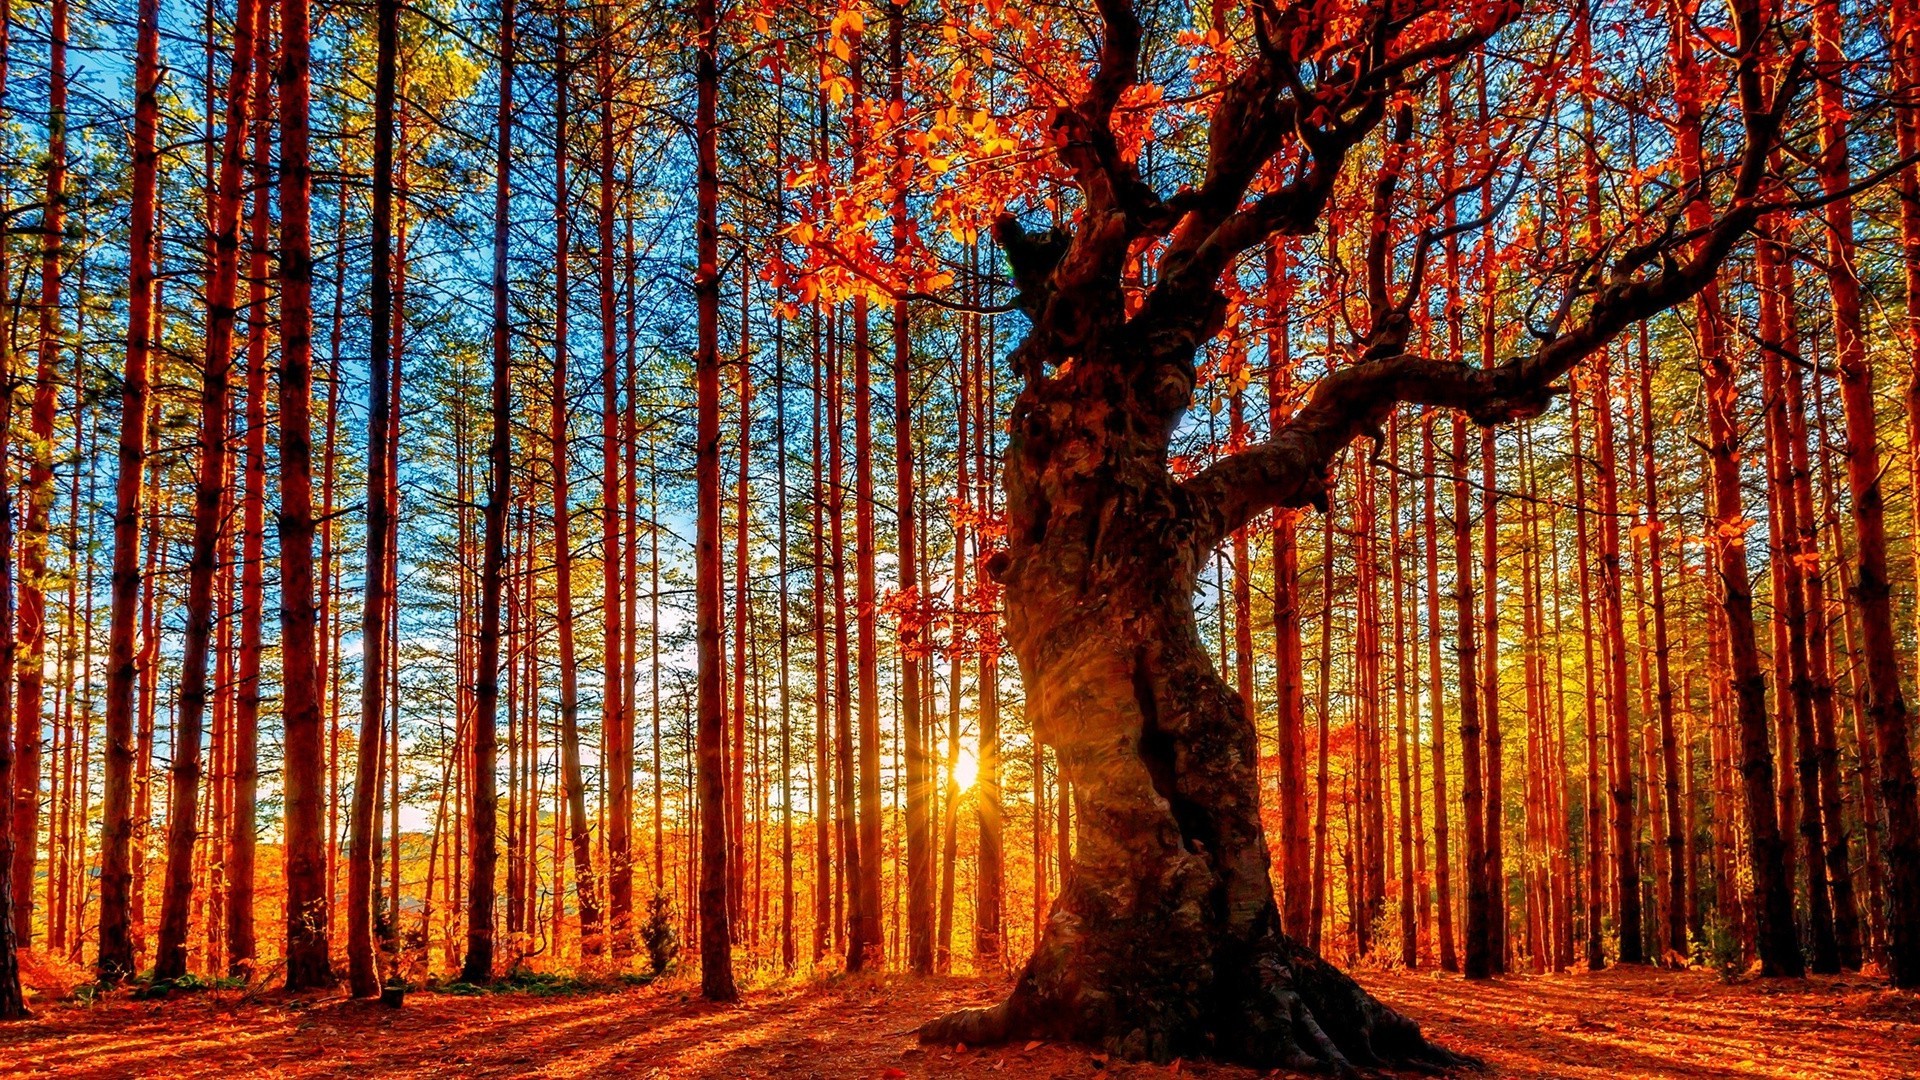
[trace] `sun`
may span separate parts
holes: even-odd
[[[953,772],[954,781],[959,790],[970,790],[976,781],[978,772],[978,761],[972,748],[962,745],[954,761]]]

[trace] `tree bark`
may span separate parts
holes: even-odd
[[[311,218],[309,0],[286,0],[278,82],[281,143],[279,198],[281,210],[280,521],[283,688],[286,906],[288,926],[286,988],[298,990],[332,986],[334,978],[327,952],[326,858],[321,805],[326,793],[323,772],[325,732],[320,693],[324,683],[316,664],[311,447]]]
[[[242,0],[236,16],[227,102],[227,126],[221,151],[215,203],[214,266],[207,287],[208,320],[199,417],[200,448],[195,495],[194,529],[189,570],[185,636],[172,757],[166,866],[154,974],[156,981],[185,975],[192,860],[200,773],[200,735],[207,695],[207,659],[213,631],[213,592],[220,509],[226,489],[229,396],[237,289],[244,155],[249,121],[249,79],[266,79],[265,62],[255,63],[255,31],[264,23],[262,8],[252,0]]]
[[[21,535],[16,670],[19,677],[14,715],[13,838],[11,889],[18,945],[23,948],[33,945],[35,867],[38,859],[45,637],[45,586],[50,512],[54,494],[52,437],[57,405],[57,378],[61,347],[62,260],[65,254],[68,115],[68,0],[52,0],[49,11],[47,175],[41,222],[41,277],[38,308],[37,360],[30,416],[31,446],[25,489],[27,504]]]
[[[904,735],[906,786],[907,961],[912,971],[923,974],[933,971],[935,882],[932,816],[930,812],[932,773],[922,719],[922,665],[926,612],[915,568],[919,550],[914,504],[911,345],[911,312],[906,299],[895,299],[892,309],[894,425],[899,592],[910,608],[903,609],[900,639],[901,669],[901,725]],[[904,262],[909,229],[906,182],[912,162],[907,152],[904,123],[894,128],[891,212],[895,262]],[[887,4],[889,103],[904,118],[904,1],[892,0]]]
[[[502,0],[498,38],[500,62],[496,125],[491,287],[491,360],[488,494],[483,516],[483,548],[469,823],[472,859],[467,900],[467,943],[461,970],[462,980],[477,983],[489,981],[493,975],[495,943],[494,922],[498,814],[497,749],[501,659],[500,639],[506,557],[506,531],[512,462],[511,323],[508,290],[512,141],[512,93],[515,52],[515,0]]]
[[[612,20],[604,11],[598,16],[596,60],[597,94],[600,100],[598,163],[599,316],[602,360],[601,461],[604,677],[602,713],[607,755],[607,795],[608,899],[612,955],[623,958],[632,951],[633,878],[631,853],[633,726],[623,620],[618,375],[615,313],[614,214],[614,146],[615,134]]]
[[[1885,854],[1888,866],[1888,969],[1895,986],[1920,987],[1920,812],[1913,769],[1908,708],[1902,693],[1894,627],[1871,370],[1867,363],[1855,252],[1847,143],[1840,113],[1846,106],[1838,74],[1843,65],[1841,14],[1835,0],[1822,0],[1815,10],[1815,64],[1824,72],[1816,91],[1821,117],[1819,170],[1826,199],[1827,273],[1847,444],[1846,463],[1858,547],[1855,592],[1859,605],[1866,662],[1869,707],[1880,770],[1880,793],[1886,820]]]
[[[372,183],[373,201],[371,276],[372,317],[367,440],[369,463],[367,475],[360,723],[349,842],[347,907],[349,984],[353,997],[368,998],[380,995],[381,983],[374,950],[375,888],[374,848],[380,824],[375,801],[382,780],[391,606],[388,565],[392,528],[389,476],[393,470],[391,420],[394,255],[393,170],[399,3],[395,0],[377,0]]]
[[[1623,592],[1619,540],[1617,457],[1613,418],[1610,349],[1596,354],[1594,395],[1596,462],[1599,502],[1597,514],[1602,617],[1606,648],[1608,735],[1613,873],[1613,884],[1618,896],[1617,926],[1618,956],[1620,963],[1644,962],[1631,727],[1629,712]]]
[[[140,532],[150,394],[149,360],[154,342],[157,172],[159,0],[140,0],[136,33],[133,183],[128,242],[129,276],[127,348],[118,445],[105,727],[106,750],[103,795],[100,920],[96,968],[103,983],[114,983],[135,971],[131,918],[134,752],[135,634],[143,576],[140,571]]]
[[[1259,813],[1254,730],[1240,697],[1220,679],[1198,633],[1191,602],[1205,550],[1194,550],[1183,522],[1184,495],[1163,467],[1164,429],[1142,421],[1155,409],[1152,385],[1132,383],[1106,364],[1092,363],[1028,385],[1018,401],[1006,463],[1010,547],[991,566],[1008,591],[1008,635],[1021,666],[1037,738],[1054,748],[1078,808],[1073,872],[1010,999],[992,1009],[958,1013],[921,1029],[927,1041],[979,1043],[1031,1036],[1086,1040],[1125,1056],[1165,1059],[1190,1052],[1277,1066],[1452,1060],[1347,978],[1281,933]],[[1192,369],[1187,367],[1160,393],[1190,393]]]
[[[696,449],[696,602],[698,789],[700,851],[699,908],[702,995],[710,1000],[725,1001],[736,998],[731,959],[728,899],[723,685],[720,631],[723,604],[720,556],[719,394],[718,315],[720,288],[718,257],[718,193],[716,104],[718,87],[716,0],[696,0],[696,222],[697,272],[695,280],[698,344],[696,356],[697,412]]]
[[[254,911],[262,629],[267,408],[266,404],[269,308],[267,297],[271,235],[271,88],[268,79],[258,78],[254,87],[254,204],[249,227],[250,256],[244,462],[242,508],[240,636],[234,721],[231,741],[233,802],[226,863],[229,975],[251,980],[256,952]],[[270,5],[262,4],[262,27],[270,25]]]
[[[564,8],[558,15],[557,63],[560,74],[556,84],[555,213],[555,273],[554,358],[548,432],[552,471],[557,657],[560,697],[561,777],[565,794],[575,877],[575,897],[579,912],[581,948],[587,956],[599,955],[603,947],[596,876],[592,859],[590,821],[587,813],[579,734],[577,672],[572,593],[572,544],[568,439],[568,334],[571,194],[567,175],[569,110],[567,84],[571,64]]]
[[[17,918],[13,900],[13,869],[18,850],[14,833],[16,766],[14,744],[15,626],[11,476],[7,454],[12,417],[12,394],[0,394],[0,1021],[27,1017],[19,974]],[[0,0],[0,106],[5,104],[11,45],[11,1]],[[13,360],[11,334],[0,334],[0,383],[11,385]],[[0,282],[11,281],[6,245],[0,244]],[[0,190],[0,209],[5,209],[5,192]]]

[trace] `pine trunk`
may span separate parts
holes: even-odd
[[[136,39],[133,181],[128,243],[129,275],[127,350],[118,447],[105,727],[106,750],[102,832],[100,917],[97,968],[103,982],[115,983],[136,970],[131,913],[134,772],[135,634],[143,576],[140,571],[140,534],[150,391],[149,360],[154,342],[157,169],[159,0],[142,0],[138,7]]]

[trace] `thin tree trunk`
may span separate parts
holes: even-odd
[[[1612,406],[1611,349],[1603,349],[1596,356],[1594,400],[1596,457],[1595,468],[1599,491],[1597,516],[1602,616],[1607,658],[1608,748],[1611,760],[1611,822],[1614,886],[1619,898],[1616,924],[1620,963],[1642,963],[1644,958],[1631,728],[1629,713],[1623,589],[1620,562],[1617,459]]]
[[[1660,474],[1656,443],[1652,390],[1652,366],[1644,325],[1642,329],[1638,384],[1642,439],[1643,521],[1647,531],[1648,562],[1659,733],[1667,822],[1666,833],[1668,874],[1667,949],[1682,962],[1689,955],[1687,912],[1690,906],[1686,838],[1691,836],[1692,815],[1683,816],[1681,784],[1682,765],[1676,742],[1675,713],[1667,613],[1665,569],[1663,549],[1665,524],[1661,516],[1658,479]]]
[[[515,50],[515,0],[502,0],[498,38],[500,58],[496,120],[494,209],[492,241],[490,414],[488,494],[483,516],[483,548],[470,814],[472,860],[467,901],[467,944],[460,975],[464,981],[479,983],[492,979],[495,950],[494,921],[498,813],[497,740],[501,666],[500,621],[505,589],[506,529],[512,465],[511,336],[508,279],[512,143],[512,93]]]
[[[716,106],[718,93],[716,0],[696,0],[696,222],[697,270],[695,285],[698,325],[696,466],[697,510],[696,569],[698,692],[698,773],[701,856],[699,899],[702,994],[710,1000],[731,1000],[736,997],[731,960],[726,859],[724,729],[720,631],[723,601],[720,559],[719,392],[718,317],[719,313],[717,125]]]
[[[21,538],[17,640],[19,677],[14,719],[13,838],[11,889],[18,946],[25,949],[33,943],[34,884],[39,840],[39,803],[45,639],[45,586],[51,505],[55,497],[52,440],[57,400],[57,380],[61,349],[62,259],[65,255],[68,115],[68,0],[52,0],[49,10],[49,60],[47,88],[47,178],[41,220],[41,277],[38,307],[37,362],[29,423],[33,439],[25,490],[28,503]]]
[[[577,673],[572,592],[572,544],[568,442],[568,320],[570,190],[567,175],[568,141],[566,134],[569,112],[567,82],[571,60],[566,34],[566,11],[560,10],[557,54],[560,76],[556,84],[555,219],[555,276],[554,357],[549,424],[553,477],[554,557],[558,673],[561,693],[560,712],[561,763],[571,841],[582,950],[587,956],[599,955],[603,947],[598,894],[592,858],[590,819],[587,813],[579,734]]]
[[[352,995],[361,998],[379,996],[381,984],[374,951],[375,889],[374,847],[380,824],[375,802],[382,778],[391,599],[388,568],[392,518],[389,477],[395,464],[390,455],[394,262],[393,167],[399,5],[397,0],[376,0],[372,255],[372,320],[367,443],[370,462],[367,474],[360,728],[350,829],[347,906],[349,979]]]
[[[113,566],[106,699],[100,911],[97,969],[102,982],[113,983],[135,971],[131,919],[134,753],[135,626],[143,577],[140,571],[140,526],[149,421],[149,360],[155,338],[155,281],[157,170],[159,0],[142,0],[138,6],[136,38],[133,181],[128,243],[129,275],[127,352],[122,395],[115,495]],[[5,997],[5,975],[0,973],[0,1000]]]
[[[603,729],[609,752],[607,757],[609,914],[614,957],[624,957],[632,951],[632,857],[631,852],[633,727],[623,646],[624,639],[621,561],[620,466],[618,388],[619,377],[615,327],[613,26],[611,17],[603,8],[598,17],[597,91],[600,101],[598,231],[599,307],[602,361],[602,538],[604,642]]]
[[[251,980],[256,952],[254,906],[263,594],[266,401],[269,309],[266,294],[271,243],[271,171],[270,84],[263,78],[255,80],[254,175],[255,190],[250,235],[247,379],[246,383],[244,493],[242,500],[242,528],[239,681],[232,735],[232,813],[226,861],[229,975]],[[262,27],[271,24],[263,6]]]
[[[1815,61],[1823,73],[1816,90],[1821,118],[1819,170],[1825,193],[1828,289],[1832,298],[1835,351],[1846,425],[1846,460],[1859,560],[1855,589],[1861,616],[1871,718],[1880,772],[1880,793],[1886,820],[1885,855],[1888,867],[1888,970],[1895,986],[1920,987],[1920,808],[1917,804],[1907,706],[1902,695],[1891,595],[1871,368],[1867,365],[1855,251],[1847,141],[1840,112],[1847,107],[1838,75],[1843,64],[1841,14],[1836,0],[1821,0],[1815,11]]]
[[[1492,914],[1485,839],[1486,825],[1479,689],[1481,669],[1477,661],[1474,605],[1472,515],[1467,479],[1466,418],[1454,417],[1452,455],[1454,471],[1453,510],[1456,547],[1455,572],[1456,642],[1463,756],[1462,798],[1466,824],[1465,857],[1467,883],[1464,973],[1470,978],[1488,978],[1494,973]]]
[[[920,975],[933,971],[935,882],[932,814],[929,810],[933,781],[922,721],[922,635],[928,618],[917,575],[918,544],[914,489],[911,357],[911,313],[906,299],[896,299],[892,306],[894,428],[899,592],[911,607],[902,609],[900,642],[902,729],[905,745],[908,965]],[[891,211],[895,262],[904,264],[909,232],[906,173],[911,166],[903,125],[894,126]],[[904,0],[892,0],[887,5],[889,99],[891,111],[904,116]]]
[[[12,393],[0,394],[0,1020],[18,1019],[27,1016],[19,973],[17,924],[21,917],[15,909],[13,869],[18,851],[15,836],[16,759],[14,753],[14,704],[15,646],[12,502],[8,447],[12,418]],[[0,107],[5,104],[11,44],[11,1],[0,0]],[[12,385],[12,334],[0,332],[0,384]],[[0,296],[4,296],[10,276],[6,245],[0,243]],[[6,209],[6,189],[0,184],[0,209]]]
[[[1424,528],[1426,575],[1426,611],[1428,627],[1429,711],[1432,740],[1434,864],[1440,961],[1443,972],[1459,971],[1454,936],[1447,773],[1444,677],[1441,657],[1442,627],[1437,511],[1435,428],[1442,414],[1430,410],[1422,422],[1422,471],[1424,491]]]
[[[185,975],[192,858],[196,837],[194,814],[199,799],[201,722],[207,700],[207,658],[213,630],[213,592],[220,513],[226,487],[229,396],[237,286],[243,162],[249,119],[249,78],[265,79],[265,60],[255,67],[255,31],[265,20],[254,0],[241,0],[236,14],[230,78],[227,89],[227,126],[221,152],[215,207],[214,266],[207,287],[206,361],[203,367],[199,425],[200,447],[183,653],[172,755],[166,866],[154,976],[157,981]]]

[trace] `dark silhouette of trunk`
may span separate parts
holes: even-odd
[[[1594,401],[1596,457],[1595,468],[1599,497],[1597,513],[1601,613],[1606,652],[1608,735],[1613,871],[1613,887],[1619,897],[1616,924],[1620,963],[1644,962],[1631,725],[1629,712],[1623,588],[1620,561],[1617,458],[1612,405],[1612,383],[1608,349],[1596,354]]]
[[[1504,738],[1500,710],[1500,675],[1498,505],[1496,435],[1491,429],[1480,432],[1484,633],[1484,687],[1479,704],[1482,735],[1486,752],[1483,833],[1485,890],[1487,906],[1486,947],[1492,973],[1507,971],[1508,944],[1507,887],[1505,868]],[[1483,369],[1497,365],[1497,331],[1495,320],[1499,290],[1492,232],[1485,234],[1481,273],[1482,320],[1479,334]],[[1488,171],[1480,186],[1481,217],[1491,220],[1494,214],[1493,177]],[[1488,118],[1487,80],[1482,56],[1477,75],[1478,112],[1482,123]]]
[[[309,0],[285,0],[278,78],[281,149],[279,196],[281,211],[280,278],[281,363],[279,372],[280,456],[281,645],[285,767],[283,771],[288,938],[286,951],[287,989],[298,990],[332,986],[334,978],[327,952],[328,908],[322,802],[326,798],[324,717],[320,697],[325,681],[318,669],[313,571],[312,455],[310,406],[312,309]]]
[[[143,576],[140,570],[140,531],[149,422],[150,358],[154,341],[157,171],[159,0],[140,0],[136,33],[133,182],[128,239],[129,276],[127,349],[118,444],[106,698],[100,912],[97,969],[102,982],[113,983],[134,972],[136,966],[131,916],[134,769],[135,635]]]
[[[371,262],[372,324],[370,340],[364,601],[362,608],[362,669],[359,738],[349,839],[347,909],[349,981],[353,997],[378,997],[381,987],[373,941],[376,914],[374,850],[380,823],[375,801],[382,780],[390,641],[388,637],[392,604],[390,567],[393,511],[390,477],[395,464],[392,457],[392,344],[394,337],[394,260],[393,172],[399,0],[376,0],[372,254]]]
[[[512,90],[515,52],[515,0],[502,0],[498,38],[500,62],[496,128],[491,286],[491,356],[488,494],[484,512],[480,610],[469,821],[472,860],[467,901],[467,944],[460,975],[464,981],[482,983],[492,978],[495,952],[494,920],[498,814],[497,755],[501,659],[501,613],[505,600],[506,529],[512,464],[511,323],[508,289],[512,140]]]
[[[1909,373],[1904,389],[1910,491],[1920,491],[1920,305],[1910,298],[1920,297],[1920,165],[1910,164],[1900,171],[1897,183],[1902,262],[1906,297],[1904,337],[1908,354]],[[1906,88],[1906,102],[1896,110],[1896,144],[1900,157],[1910,162],[1920,160],[1920,105],[1913,93],[1920,85],[1920,6],[1910,0],[1896,0],[1891,6],[1891,50],[1895,86]],[[1871,808],[1863,802],[1861,815],[1866,835],[1870,932],[1884,916],[1879,894],[1883,873],[1878,843],[1878,829]],[[1866,740],[1862,740],[1861,766],[1864,774],[1872,750]],[[1916,578],[1920,578],[1920,545],[1913,545]],[[1912,520],[1920,523],[1920,499],[1912,499]],[[1836,872],[1835,883],[1851,882],[1845,874]],[[1916,607],[1916,621],[1920,621],[1920,607]],[[1834,786],[1838,790],[1837,769]]]
[[[728,895],[723,684],[721,657],[722,581],[720,555],[720,499],[718,310],[719,306],[717,130],[716,103],[718,90],[716,0],[695,0],[697,267],[695,282],[698,342],[696,361],[697,409],[696,450],[697,527],[696,546],[696,627],[698,719],[699,909],[702,996],[724,1002],[736,998],[731,958]]]
[[[933,817],[929,807],[933,784],[922,709],[922,636],[927,617],[915,569],[919,552],[914,501],[910,308],[905,299],[896,299],[892,307],[894,426],[899,591],[913,606],[904,613],[900,638],[901,668],[901,724],[905,742],[907,883],[907,960],[912,971],[923,974],[934,970],[934,878]],[[904,170],[910,167],[904,126],[896,127],[893,145],[892,222],[896,261],[903,261],[910,230]],[[904,116],[903,80],[905,4],[900,0],[887,4],[889,107]]]
[[[844,434],[844,341],[838,333],[840,321],[836,314],[828,350],[827,398],[830,542],[832,554],[832,585],[834,653],[834,723],[836,844],[839,855],[834,897],[836,945],[846,953],[848,965],[854,962],[856,927],[863,925],[861,879],[862,853],[857,824],[857,801],[846,585]]]
[[[968,538],[965,509],[971,496],[971,391],[969,383],[972,357],[979,335],[979,318],[969,315],[961,320],[955,381],[955,512],[952,522],[953,563],[952,608],[955,615],[948,646],[948,734],[945,761],[946,778],[942,843],[938,941],[936,945],[936,969],[944,973],[951,970],[955,891],[959,854],[959,806],[961,791],[957,773],[963,698],[963,660],[968,645],[960,616],[968,597],[967,572]],[[976,962],[982,952],[976,940]]]
[[[739,367],[738,457],[734,488],[734,592],[730,623],[732,643],[731,705],[728,711],[728,862],[730,919],[738,942],[758,927],[748,919],[745,834],[748,683],[751,673],[749,630],[752,600],[749,588],[751,529],[750,483],[753,395],[749,314],[750,281],[742,280]]]
[[[1004,845],[998,672],[999,642],[997,620],[977,632],[978,738],[975,803],[978,824],[977,891],[975,914],[975,970],[998,971],[1005,964]],[[974,479],[978,489],[961,495],[985,521],[993,514],[993,430],[987,421],[995,409],[993,368],[996,340],[994,320],[988,316],[982,333],[981,319],[975,318],[974,362],[969,401],[972,412]],[[971,605],[977,608],[998,607],[998,595],[984,571],[984,536],[977,529],[972,538],[975,579]],[[969,245],[970,267],[979,267],[979,247]]]
[[[861,858],[848,861],[850,887],[858,901],[849,909],[850,933],[847,966],[851,972],[885,964],[884,912],[882,905],[882,810],[880,786],[881,755],[879,717],[877,596],[870,343],[868,297],[863,291],[853,299],[852,371],[854,392],[855,616],[855,652],[858,687],[857,716],[857,842]],[[865,149],[865,113],[862,35],[857,30],[851,34],[851,104],[850,152],[855,175],[863,168]]]
[[[1638,385],[1642,444],[1643,518],[1647,533],[1648,565],[1660,750],[1665,797],[1668,880],[1666,947],[1679,964],[1689,956],[1687,913],[1691,905],[1688,872],[1690,851],[1685,839],[1691,836],[1694,817],[1683,813],[1681,778],[1683,772],[1676,727],[1667,612],[1665,563],[1663,549],[1665,524],[1661,516],[1658,479],[1660,474],[1655,435],[1652,389],[1652,365],[1642,327]]]
[[[814,754],[811,807],[814,831],[813,886],[814,915],[812,958],[817,967],[824,959],[833,942],[834,865],[832,860],[834,807],[832,707],[829,698],[832,677],[828,663],[827,588],[827,538],[824,525],[826,492],[822,469],[826,454],[822,431],[825,392],[822,347],[824,313],[817,299],[810,307],[811,342],[810,371],[811,436],[808,447],[812,461],[810,503],[811,522],[812,620],[814,675],[813,728]]]
[[[796,965],[794,862],[792,724],[790,693],[790,664],[791,635],[789,583],[786,380],[784,347],[785,324],[782,320],[775,325],[774,355],[777,549],[778,601],[778,690],[780,701],[779,733],[781,902],[780,917],[780,946],[782,969],[790,973]],[[784,123],[776,133],[775,158],[783,159]],[[783,200],[777,204],[784,211]]]
[[[1280,841],[1282,922],[1285,932],[1298,941],[1310,939],[1311,879],[1302,637],[1299,604],[1298,514],[1288,509],[1274,514],[1272,530],[1272,570],[1275,642],[1277,787],[1280,801]],[[1266,247],[1269,429],[1277,430],[1293,412],[1293,365],[1289,319],[1292,301],[1286,243],[1277,239]]]
[[[1832,652],[1832,626],[1807,445],[1808,438],[1806,380],[1795,338],[1782,358],[1783,406],[1788,451],[1787,474],[1795,505],[1794,520],[1797,528],[1792,559],[1803,582],[1809,695],[1811,700],[1819,802],[1824,833],[1822,855],[1832,898],[1834,929],[1841,967],[1857,970],[1864,959],[1858,905],[1854,892],[1843,791],[1839,772],[1838,725]],[[1794,311],[1794,269],[1791,261],[1780,262],[1783,312]],[[1877,816],[1876,808],[1862,801],[1859,819],[1867,823]],[[1870,744],[1862,758],[1872,758]]]

